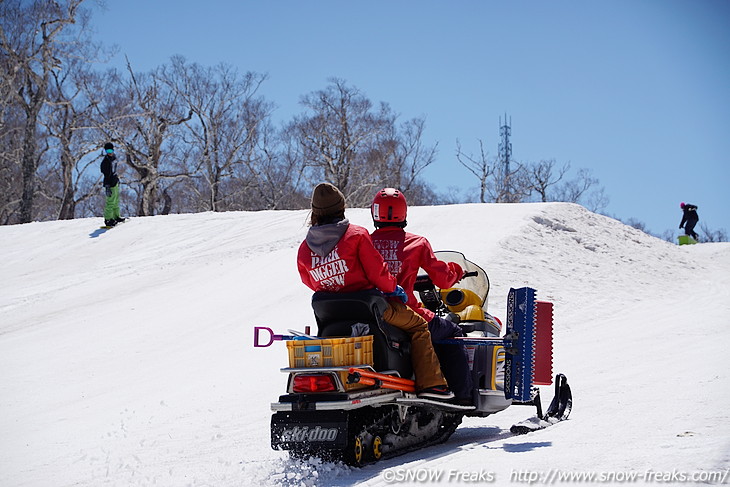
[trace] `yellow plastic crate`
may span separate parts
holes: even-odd
[[[323,367],[365,365],[373,366],[373,336],[368,336],[314,340],[294,340],[286,342],[289,356],[289,366],[294,368],[311,367]],[[341,371],[337,373],[347,391],[363,388],[368,386],[359,383],[347,384],[348,371]]]
[[[289,366],[294,368],[309,367],[325,367],[355,365],[373,365],[373,336],[368,336],[324,339],[318,340],[292,340],[286,342],[289,356]]]

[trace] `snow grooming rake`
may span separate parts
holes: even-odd
[[[505,349],[504,395],[506,399],[510,399],[517,403],[525,403],[531,401],[533,392],[533,378],[535,370],[536,349],[539,349],[541,354],[548,354],[547,365],[551,364],[552,350],[551,343],[541,344],[536,344],[536,313],[535,290],[528,287],[516,289],[512,288],[508,294],[506,335],[502,338],[492,337],[459,337],[439,341],[436,343],[461,343],[470,345],[489,346],[497,344],[502,345]],[[542,331],[540,335],[552,340],[552,319],[540,323],[547,329]],[[552,374],[548,368],[547,375]],[[543,369],[542,375],[546,374]]]
[[[508,298],[506,340],[512,339],[512,348],[508,350],[505,368],[505,398],[512,398],[515,405],[532,405],[536,407],[537,417],[512,426],[510,431],[515,434],[523,434],[540,429],[567,418],[572,408],[572,392],[564,374],[558,374],[555,378],[555,393],[547,412],[543,415],[540,392],[533,384],[550,385],[546,380],[552,376],[552,304],[547,302],[535,302],[535,289],[527,288],[516,289],[511,289]]]
[[[531,400],[532,390],[535,337],[535,289],[525,287],[516,290],[512,287],[508,295],[505,346],[507,352],[505,368],[505,398],[520,402],[527,402]]]
[[[564,374],[555,375],[555,394],[546,414],[543,414],[540,392],[536,385],[550,385],[552,381],[552,331],[553,325],[552,302],[535,301],[536,291],[528,287],[518,288],[509,290],[507,306],[507,323],[504,337],[499,338],[483,337],[476,338],[462,337],[439,341],[438,343],[460,343],[482,346],[502,345],[505,350],[504,387],[504,397],[514,405],[528,405],[536,407],[536,417],[513,426],[510,430],[517,435],[540,429],[567,418],[572,408],[572,393]]]

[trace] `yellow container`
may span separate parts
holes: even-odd
[[[356,365],[373,365],[373,336],[368,336],[314,340],[291,340],[286,342],[289,356],[289,367],[299,368],[304,367],[326,367]]]
[[[314,340],[292,340],[286,342],[289,356],[289,366],[293,368],[312,367],[326,367],[368,365],[373,366],[373,335],[368,336]],[[367,387],[361,383],[347,384],[348,371],[340,371],[338,374],[347,391]]]

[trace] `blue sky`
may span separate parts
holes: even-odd
[[[439,145],[438,159],[423,175],[442,193],[455,186],[475,187],[478,181],[455,160],[457,138],[465,151],[478,152],[480,138],[492,157],[497,154],[500,115],[511,117],[513,158],[518,161],[555,160],[591,170],[611,199],[605,213],[625,219],[633,217],[643,222],[655,233],[678,228],[681,200],[699,205],[700,223],[730,230],[730,0],[464,1],[398,0],[340,1],[107,0],[105,9],[93,12],[97,39],[120,49],[112,64],[121,65],[126,54],[136,70],[150,70],[177,54],[206,66],[226,62],[242,70],[268,74],[261,93],[278,106],[274,117],[282,122],[301,112],[300,96],[327,87],[329,77],[342,78],[375,102],[385,101],[404,119],[426,116],[425,142]]]

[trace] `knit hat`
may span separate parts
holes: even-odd
[[[114,148],[113,144],[111,142],[107,142],[104,146],[105,151],[106,150],[111,149],[113,150]]]
[[[337,187],[329,183],[320,183],[313,190],[311,201],[312,213],[320,217],[334,215],[345,210],[345,200],[344,196]]]

